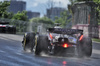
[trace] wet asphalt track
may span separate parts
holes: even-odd
[[[26,52],[24,52],[21,45],[22,37],[23,36],[18,35],[4,34],[0,34],[0,66],[100,66],[100,43],[93,43],[93,53],[91,57],[89,58],[77,58],[76,56],[74,57],[66,57],[56,56],[58,57],[54,56],[46,56],[48,55],[42,56],[35,56],[33,52],[32,53]]]

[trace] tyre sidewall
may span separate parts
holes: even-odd
[[[82,41],[79,41],[77,46],[78,56],[81,57],[85,57],[83,56],[90,57],[92,53],[92,42],[91,38],[87,37],[83,37]]]

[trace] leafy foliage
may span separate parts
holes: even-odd
[[[100,0],[93,0],[97,5],[97,6],[96,10],[98,14],[97,19],[100,25]]]
[[[0,17],[3,18],[13,19],[26,21],[27,20],[28,20],[26,15],[26,11],[19,12],[16,14],[11,13],[13,12],[7,12],[7,9],[10,4],[10,1],[3,1],[5,2],[0,2]]]
[[[12,18],[14,14],[12,12],[8,12],[6,11],[2,14],[2,18],[5,18],[12,19]]]
[[[67,10],[65,10],[65,11],[61,13],[61,17],[59,18],[56,17],[55,23],[61,23],[61,26],[66,26],[71,20],[69,17],[71,16]]]
[[[92,0],[69,0],[70,3],[72,3],[68,5],[68,9],[70,12],[71,13],[72,13],[71,10],[72,5],[76,2],[88,1],[94,1]]]
[[[13,18],[12,19],[20,20],[27,21],[28,19],[26,15],[27,12],[25,11],[19,12],[21,11],[17,12],[17,14],[14,14]]]
[[[72,13],[71,9],[72,5],[76,2],[87,1],[92,1],[96,3],[97,4],[96,11],[98,14],[97,19],[100,25],[100,0],[69,0],[71,4],[69,6],[68,4],[68,9],[70,12],[71,13]]]
[[[53,24],[53,21],[50,19],[46,17],[38,18],[39,17],[30,19],[30,22],[39,23],[49,24]]]
[[[85,1],[94,1],[92,0],[69,0],[71,4],[74,4],[74,2],[78,2]]]
[[[84,1],[94,1],[92,0],[76,0],[77,2]]]
[[[10,2],[6,1],[2,2],[0,2],[0,17],[6,17],[4,18],[8,17],[8,12],[6,11],[8,6],[10,5]]]

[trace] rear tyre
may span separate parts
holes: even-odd
[[[35,53],[36,55],[40,55],[40,54],[43,50],[46,54],[48,51],[48,37],[47,36],[39,35],[37,42],[36,49],[35,48]]]
[[[79,41],[78,44],[77,48],[78,52],[78,56],[81,57],[90,57],[92,53],[92,42],[91,38],[87,37],[83,37],[82,41]]]
[[[24,35],[23,44],[23,48],[26,52],[28,50],[33,51],[33,48],[35,44],[35,33],[26,33],[26,35]]]

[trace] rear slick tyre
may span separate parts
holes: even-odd
[[[24,37],[24,42],[23,40],[24,46],[23,47],[24,51],[27,51],[28,50],[32,52],[33,50],[33,48],[35,44],[35,33],[27,33]]]
[[[48,50],[48,37],[46,36],[40,35],[38,38],[36,47],[35,52],[36,55],[40,55],[40,54],[43,50],[46,54]]]
[[[77,51],[78,49],[78,56],[81,57],[90,57],[92,53],[92,42],[91,38],[87,37],[83,37],[82,41],[78,42]]]

